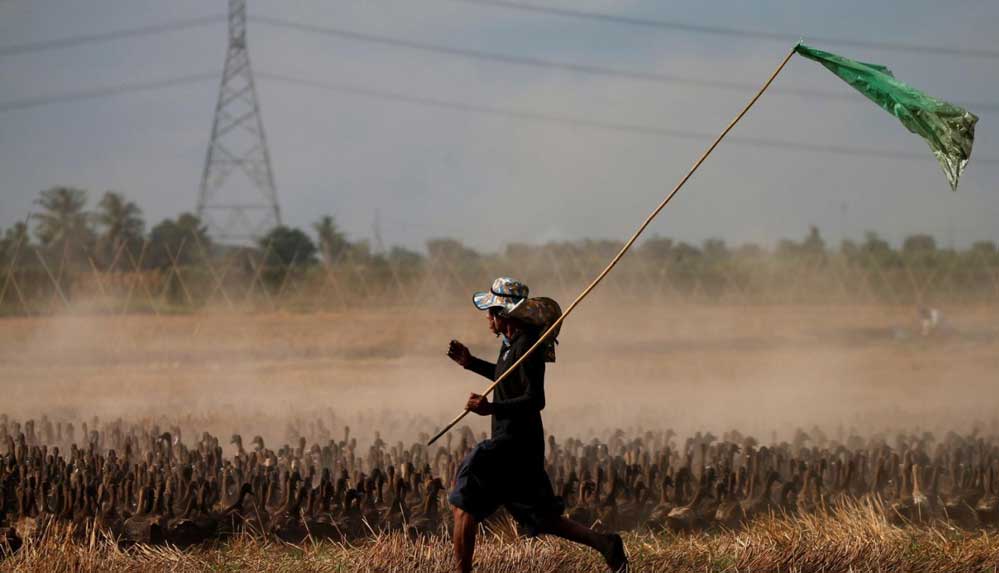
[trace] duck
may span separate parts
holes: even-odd
[[[996,479],[997,475],[995,465],[985,471],[984,493],[974,506],[977,521],[981,524],[987,526],[992,526],[999,522],[999,492],[997,489]]]
[[[746,519],[751,519],[759,515],[771,512],[779,507],[774,503],[772,497],[772,488],[775,483],[779,483],[780,479],[779,472],[772,470],[768,472],[762,488],[748,499],[741,502],[743,513]]]
[[[425,498],[419,511],[410,519],[406,529],[409,539],[414,542],[421,537],[427,537],[438,532],[441,524],[439,505],[439,494],[444,488],[441,478],[432,478],[427,481]]]
[[[741,526],[746,517],[742,504],[738,498],[736,488],[737,484],[736,475],[730,472],[724,480],[719,481],[718,486],[718,497],[720,501],[714,515],[714,521],[723,527],[730,529],[736,529]]]
[[[664,474],[660,484],[660,496],[657,504],[650,513],[646,521],[646,527],[652,529],[660,529],[665,526],[667,515],[674,509],[675,504],[669,495],[669,490],[673,485],[673,480],[670,475]]]
[[[154,513],[155,503],[153,488],[148,485],[140,488],[136,513],[125,520],[123,524],[123,532],[126,539],[130,542],[135,543],[156,545],[164,543],[163,527],[160,515]]]
[[[698,486],[693,497],[689,503],[676,507],[670,511],[666,518],[666,527],[675,532],[687,532],[706,527],[716,511],[710,511],[710,516],[706,514],[702,506],[712,488],[715,475],[713,471],[708,471],[705,477]]]

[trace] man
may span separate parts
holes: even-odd
[[[937,308],[922,306],[919,309],[921,328],[921,334],[925,337],[935,333],[940,325],[941,319],[941,313]]]
[[[555,495],[545,468],[545,438],[540,412],[545,406],[544,383],[545,353],[539,349],[527,359],[496,388],[493,403],[485,396],[471,393],[466,406],[468,410],[482,416],[492,416],[492,438],[479,443],[465,458],[457,471],[455,487],[448,497],[454,509],[454,550],[459,569],[463,573],[471,572],[477,524],[503,505],[528,535],[551,534],[588,546],[600,552],[612,571],[626,571],[627,561],[621,537],[615,533],[604,535],[564,517],[564,501]],[[447,356],[463,367],[492,380],[501,375],[537,341],[542,331],[537,327],[510,315],[529,299],[527,285],[510,278],[502,277],[495,280],[490,291],[474,293],[473,302],[477,309],[486,311],[490,332],[503,339],[498,361],[494,364],[473,356],[463,344],[455,340],[451,341]]]

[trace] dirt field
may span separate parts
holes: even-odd
[[[560,436],[603,434],[616,427],[671,427],[682,433],[707,429],[717,434],[734,428],[764,440],[789,437],[796,427],[817,425],[829,433],[909,428],[966,430],[975,423],[994,424],[999,406],[999,308],[944,308],[945,325],[938,337],[920,337],[914,307],[582,306],[565,324],[556,365],[549,365],[545,419],[548,430]],[[453,312],[393,310],[329,314],[202,314],[173,316],[75,316],[0,320],[0,356],[4,411],[22,417],[45,414],[65,418],[165,416],[190,419],[192,429],[228,434],[237,431],[283,441],[288,422],[321,417],[350,425],[362,443],[380,429],[383,438],[411,442],[453,417],[470,391],[479,391],[486,383],[452,364],[443,354],[451,337],[463,340],[479,355],[493,360],[499,344],[487,332],[483,315],[457,302]],[[467,418],[477,432],[487,430],[486,420]]]
[[[797,427],[819,428],[831,436],[901,430],[968,431],[980,424],[995,432],[999,402],[999,308],[946,308],[944,326],[931,337],[920,336],[916,310],[908,307],[585,306],[566,323],[556,364],[548,366],[546,422],[548,430],[561,437],[606,436],[615,429],[672,428],[682,435],[702,430],[720,435],[733,428],[766,442],[789,438]],[[480,313],[458,303],[452,312],[396,310],[327,314],[201,314],[169,316],[73,316],[0,320],[0,384],[5,396],[0,412],[22,419],[41,415],[77,421],[99,417],[154,418],[192,433],[263,435],[270,445],[285,443],[289,425],[308,437],[319,419],[337,433],[347,423],[362,444],[376,437],[411,443],[422,439],[457,412],[469,391],[479,391],[486,383],[452,364],[443,354],[451,337],[464,340],[478,355],[493,359],[498,348]],[[996,571],[997,555],[991,532],[965,532],[946,525],[898,528],[885,522],[885,509],[860,505],[832,514],[766,518],[738,531],[723,530],[693,534],[631,532],[626,538],[634,570],[715,571]],[[0,569],[16,571],[244,570],[261,571],[448,571],[451,565],[447,540],[436,537],[413,546],[395,534],[351,544],[330,543],[290,545],[244,536],[182,552],[170,547],[135,546],[126,550],[93,535],[86,544],[56,530],[3,563]],[[552,539],[514,540],[486,535],[476,558],[481,571],[603,571],[597,555]],[[487,431],[486,419],[468,418],[476,432]]]

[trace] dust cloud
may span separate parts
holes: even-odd
[[[558,437],[605,437],[618,427],[633,435],[646,429],[673,429],[681,436],[704,430],[718,435],[734,429],[765,442],[789,438],[796,429],[818,427],[831,436],[899,430],[968,431],[976,424],[994,425],[999,404],[999,313],[993,308],[974,307],[947,309],[948,329],[932,337],[919,336],[915,309],[910,307],[614,304],[605,299],[582,307],[565,323],[556,362],[547,366],[545,428]],[[291,435],[315,436],[323,428],[339,440],[346,424],[362,444],[376,438],[411,443],[425,438],[459,411],[469,392],[480,391],[488,382],[451,363],[444,354],[450,338],[462,339],[478,356],[495,360],[499,342],[488,333],[483,316],[462,302],[449,310],[403,308],[326,313],[239,314],[207,311],[189,315],[88,315],[0,319],[0,388],[4,392],[0,413],[22,420],[40,416],[77,422],[120,418],[181,428],[190,439],[206,430],[227,439],[232,432],[281,443]],[[487,419],[471,416],[465,419],[476,434],[489,431]]]

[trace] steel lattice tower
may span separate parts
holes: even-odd
[[[244,241],[257,238],[282,222],[274,178],[246,43],[246,0],[229,0],[228,31],[228,45],[224,69],[200,186],[197,213],[216,238],[223,241]]]

